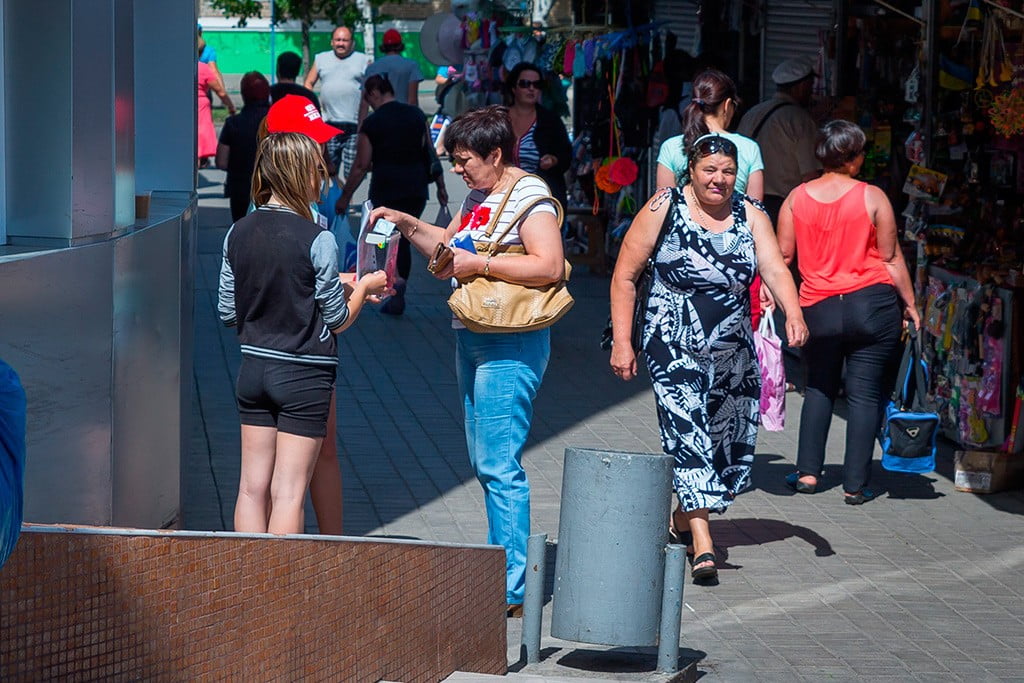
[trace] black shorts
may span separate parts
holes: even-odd
[[[336,366],[321,366],[284,362],[243,355],[236,386],[236,397],[241,423],[245,425],[274,427],[283,432],[314,438],[325,437],[330,404],[336,376]]]

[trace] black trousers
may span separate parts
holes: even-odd
[[[798,472],[820,476],[825,458],[825,448],[835,400],[842,381],[844,362],[846,367],[845,386],[848,409],[843,484],[847,493],[858,493],[869,481],[874,445],[880,424],[882,398],[887,376],[902,330],[902,315],[895,287],[878,283],[849,294],[834,296],[803,309],[810,337],[801,354],[805,373],[806,387],[800,424],[797,466]]]

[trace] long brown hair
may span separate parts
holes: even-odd
[[[706,116],[717,112],[728,98],[739,104],[736,85],[728,75],[716,69],[706,69],[693,79],[691,100],[682,113],[682,126],[684,151],[687,144],[710,132],[705,120]]]
[[[309,205],[319,199],[321,181],[326,180],[329,175],[318,144],[306,135],[297,133],[271,133],[260,142],[257,152],[251,190],[253,201],[256,207],[267,205],[272,194],[285,206],[309,220],[314,219]]]

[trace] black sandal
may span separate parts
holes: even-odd
[[[696,580],[713,578],[717,576],[718,570],[716,564],[716,558],[713,553],[708,552],[693,558],[692,563],[691,578]],[[712,562],[711,566],[701,567],[696,566],[706,562]]]

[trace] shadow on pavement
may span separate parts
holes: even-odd
[[[710,527],[719,563],[719,568],[736,569],[740,567],[727,564],[730,548],[739,546],[759,545],[786,540],[793,537],[803,540],[813,547],[817,557],[825,557],[836,555],[830,541],[811,529],[779,520],[760,518],[724,518],[710,520]]]

